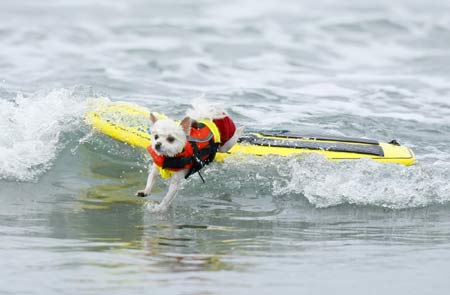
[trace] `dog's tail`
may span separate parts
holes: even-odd
[[[203,95],[193,100],[191,104],[192,108],[188,110],[186,115],[195,120],[203,120],[207,119],[212,120],[217,119],[221,119],[228,116],[222,104],[212,104],[204,98],[204,95]]]

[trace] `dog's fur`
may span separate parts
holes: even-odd
[[[191,120],[211,120],[224,118],[227,114],[222,107],[212,105],[202,100],[198,100],[193,103],[193,109],[189,110],[186,117],[179,124],[170,119],[158,119],[152,112],[150,115],[150,120],[152,124],[152,129],[151,139],[153,149],[159,154],[169,157],[173,157],[182,151],[186,143],[190,132]],[[174,173],[171,178],[168,191],[164,198],[154,211],[163,211],[167,210],[179,189],[182,181],[189,171],[184,169]],[[150,171],[145,189],[135,194],[142,197],[150,195],[152,188],[159,173],[157,166],[153,164]],[[228,141],[219,148],[219,152],[226,152],[231,149],[243,133],[244,127],[239,127]]]

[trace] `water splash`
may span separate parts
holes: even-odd
[[[30,95],[18,94],[14,100],[0,100],[0,127],[2,131],[0,135],[0,179],[20,181],[31,181],[50,168],[59,151],[64,147],[64,143],[61,139],[64,133],[79,129],[80,121],[85,110],[85,97],[79,95],[79,90],[58,89],[45,93],[38,93]]]
[[[274,189],[274,194],[279,195],[296,193],[301,194],[312,204],[317,207],[327,207],[346,204],[377,206],[395,209],[421,207],[450,201],[450,186],[444,182],[450,174],[450,166],[432,167],[419,165],[408,167],[397,164],[379,163],[369,159],[364,159],[353,161],[331,162],[317,155],[308,156],[289,161],[286,168],[281,167],[283,174],[290,173],[283,183]]]
[[[237,195],[244,195],[253,194],[259,197],[270,195],[275,198],[282,198],[295,199],[304,198],[312,205],[317,208],[324,208],[341,205],[373,206],[394,209],[415,208],[450,203],[450,184],[446,181],[450,176],[450,164],[441,162],[431,163],[421,163],[408,167],[399,164],[385,163],[379,163],[369,159],[365,159],[337,162],[329,161],[320,155],[310,154],[311,155],[288,157],[289,158],[270,156],[261,158],[232,156],[222,165],[213,165],[205,170],[204,177],[214,184],[205,188],[198,181],[192,180],[184,188],[185,193],[197,193],[206,190],[208,195],[213,194],[219,195],[227,191]]]

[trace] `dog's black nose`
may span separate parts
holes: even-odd
[[[155,148],[158,152],[161,148],[161,143],[159,142],[155,144]]]

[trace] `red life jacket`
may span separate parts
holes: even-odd
[[[184,147],[183,151],[173,157],[168,157],[157,153],[151,145],[146,148],[152,157],[155,164],[160,168],[175,172],[185,169],[190,169],[185,178],[187,178],[194,173],[195,173],[214,160],[219,144],[215,142],[214,136],[210,129],[205,124],[195,121],[191,124],[190,135]]]

